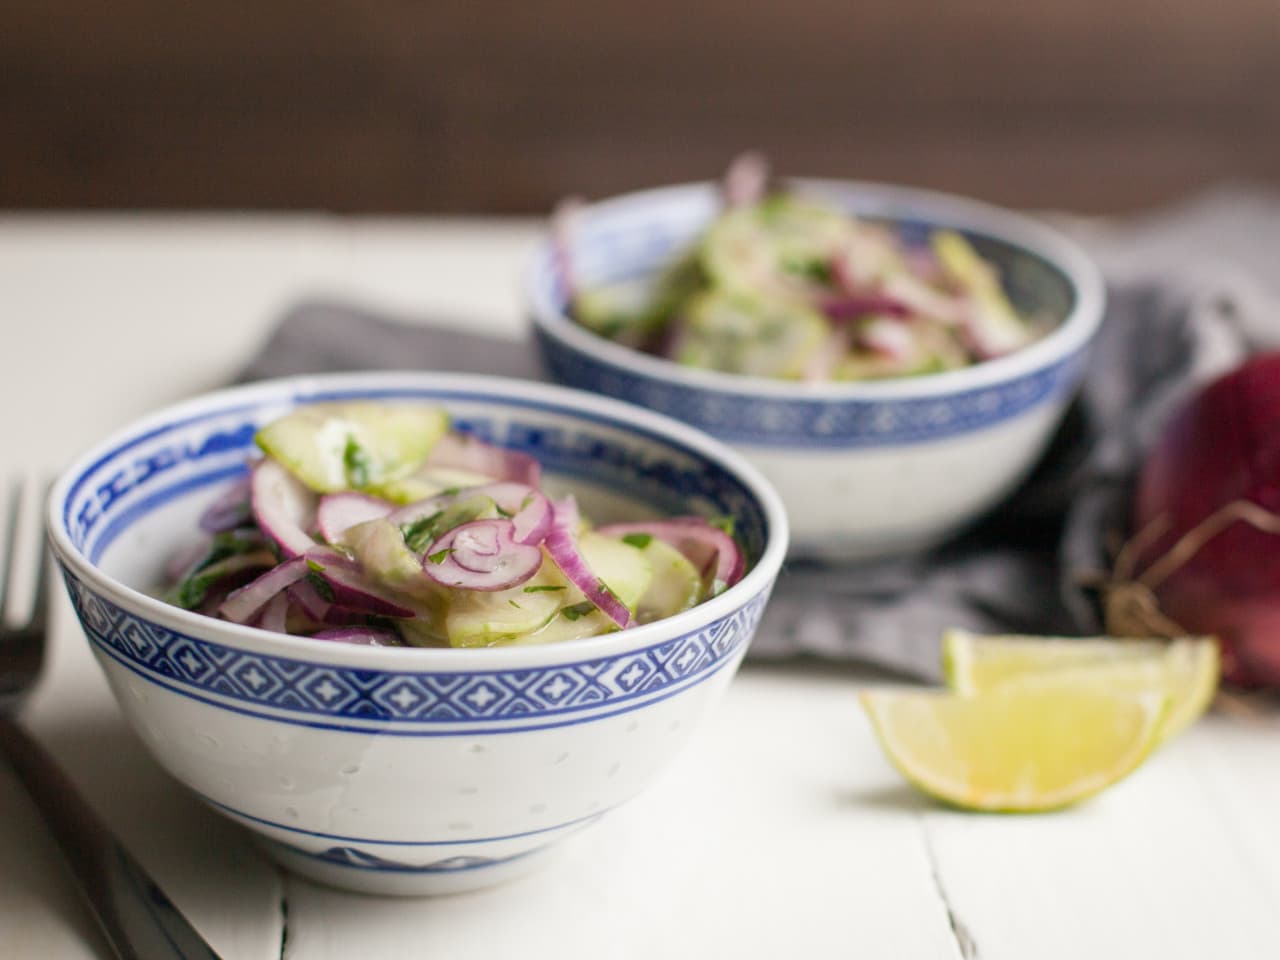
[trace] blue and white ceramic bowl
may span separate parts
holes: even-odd
[[[279,863],[323,882],[366,892],[414,894],[456,891],[487,885],[532,868],[552,845],[643,790],[724,692],[751,638],[787,548],[787,521],[777,496],[755,470],[730,450],[675,421],[625,405],[557,387],[487,378],[424,374],[367,374],[288,379],[220,392],[163,411],[122,431],[81,459],[54,485],[48,519],[51,541],[83,628],[126,717],[158,761],[205,802],[253,831]],[[196,517],[228,480],[242,474],[257,428],[300,403],[346,398],[415,398],[446,405],[458,427],[540,459],[550,488],[573,489],[593,519],[671,511],[733,516],[751,566],[743,580],[715,599],[667,620],[595,638],[549,645],[480,649],[373,648],[312,641],[223,622],[167,605],[147,593],[163,579],[165,560],[196,536]]]
[[[957,371],[889,381],[814,384],[779,381],[690,368],[616,344],[574,323],[566,313],[566,299],[549,236],[538,248],[525,282],[527,303],[546,367],[562,383],[635,402],[682,420],[734,445],[776,485],[790,515],[794,553],[840,559],[900,553],[926,547],[946,538],[998,502],[1023,479],[1046,446],[1082,374],[1087,349],[1103,314],[1104,292],[1098,270],[1074,243],[1038,221],[970,200],[915,189],[850,182],[805,180],[796,185],[860,216],[894,223],[908,240],[939,226],[958,230],[999,267],[1013,303],[1028,313],[1046,313],[1058,321],[1050,335],[1014,354]],[[642,276],[667,263],[690,244],[720,209],[716,185],[692,184],[631,194],[586,207],[570,250],[575,272],[585,284]]]

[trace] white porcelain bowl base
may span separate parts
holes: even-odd
[[[889,556],[928,549],[963,529],[968,522],[1002,501],[1032,470],[1065,406],[1066,395],[991,427],[918,446],[834,451],[738,446],[774,485],[788,507],[793,554],[836,562]]]

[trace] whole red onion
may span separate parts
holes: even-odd
[[[1117,564],[1117,580],[1135,584],[1156,601],[1155,621],[1165,621],[1151,632],[1217,635],[1222,645],[1224,679],[1243,686],[1280,686],[1280,352],[1259,355],[1205,387],[1171,418],[1140,472],[1134,506],[1132,542]]]

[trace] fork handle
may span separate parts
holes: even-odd
[[[12,719],[0,715],[0,744],[60,847],[103,932],[119,960],[220,960],[211,947],[204,941],[155,882],[106,827],[47,752]]]

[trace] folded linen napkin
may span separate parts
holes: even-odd
[[[1138,224],[1078,224],[1077,233],[1097,252],[1110,280],[1109,305],[1080,394],[1036,470],[1011,499],[960,537],[926,554],[906,559],[838,565],[790,562],[784,569],[749,654],[762,659],[806,655],[861,662],[921,679],[937,679],[940,631],[953,624],[979,631],[1085,634],[1100,630],[1097,602],[1085,581],[1110,566],[1112,543],[1124,529],[1134,470],[1173,406],[1201,384],[1236,365],[1252,350],[1280,345],[1280,300],[1240,263],[1189,263],[1168,251],[1197,252],[1196,229],[1208,224],[1215,235],[1231,238],[1232,210],[1255,244],[1274,250],[1280,241],[1280,199],[1267,195],[1271,216],[1258,218],[1259,202],[1242,203],[1231,192]],[[386,316],[345,303],[303,302],[285,315],[261,352],[243,373],[241,380],[335,370],[419,368],[541,379],[535,351],[527,343]],[[1117,242],[1147,232],[1160,256],[1144,263],[1129,246]]]

